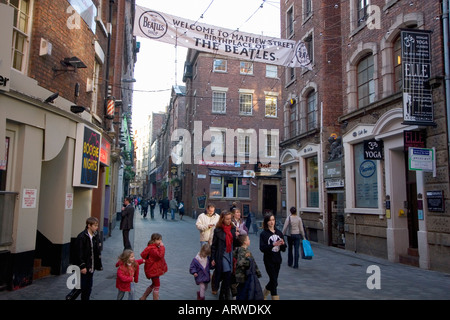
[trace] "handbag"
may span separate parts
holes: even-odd
[[[283,235],[290,237],[291,235],[291,226],[290,215],[288,219],[289,220],[287,230],[286,228],[286,233]]]
[[[303,240],[302,241],[302,259],[304,259],[311,260],[314,255],[314,254],[309,241],[305,239]]]

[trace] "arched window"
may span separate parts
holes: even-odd
[[[358,104],[358,108],[364,107],[371,103],[375,101],[375,92],[374,69],[374,59],[372,54],[370,54],[361,59],[357,67],[357,72]]]
[[[297,134],[297,104],[295,99],[291,99],[290,109],[289,120],[289,133],[290,131],[289,137],[292,138],[296,136]]]
[[[398,92],[402,90],[402,86],[403,78],[402,71],[401,50],[401,38],[399,35],[394,42],[394,46],[393,53],[394,57],[393,61],[394,67],[394,92]]]
[[[307,96],[307,111],[306,109],[307,115],[307,131],[317,128],[317,112],[316,93],[315,91],[311,91]]]

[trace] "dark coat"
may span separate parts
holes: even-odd
[[[133,228],[134,208],[132,204],[128,204],[122,212],[121,220],[120,225],[120,230],[126,230],[133,229]]]
[[[99,237],[97,232],[92,239],[92,247],[87,228],[77,236],[76,243],[76,251],[74,264],[79,266],[80,270],[85,268],[88,270],[103,270],[102,263],[100,254]],[[93,254],[93,260],[92,257],[92,252]]]
[[[219,227],[215,227],[214,232],[213,239],[211,247],[211,261],[215,261],[215,266],[214,266],[217,275],[214,279],[215,287],[218,288],[221,280],[221,275],[223,268],[222,262],[224,254],[226,250],[226,236],[224,230]],[[236,230],[234,226],[231,228],[231,233],[233,237],[233,245],[232,252],[235,247],[239,246],[239,242],[236,238],[236,233],[235,235]]]
[[[275,228],[275,232],[273,233],[269,230],[263,230],[260,235],[260,251],[264,253],[263,258],[264,263],[282,264],[282,259],[281,252],[286,250],[286,244],[280,246],[280,251],[276,252],[272,250],[274,248],[273,243],[279,240],[279,239],[283,239],[283,233],[279,230]]]

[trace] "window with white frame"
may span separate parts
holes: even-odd
[[[26,62],[26,58],[29,48],[30,37],[31,15],[31,0],[10,0],[8,4],[14,8],[13,32],[12,53],[12,67],[19,71],[24,72],[27,64]]]
[[[216,72],[227,72],[227,60],[221,59],[214,59],[213,66],[213,71]]]
[[[251,75],[253,75],[253,62],[245,61],[241,61],[240,64],[240,74]]]
[[[225,152],[226,135],[226,131],[223,129],[216,128],[212,128],[210,129],[211,135],[211,156],[223,156]]]
[[[278,78],[277,70],[278,70],[277,66],[275,65],[266,65],[266,77],[269,78]]]
[[[226,91],[213,91],[212,94],[212,112],[215,113],[222,113],[222,114],[226,113]]]
[[[210,198],[250,198],[250,178],[237,177],[229,176],[211,176],[210,191]]]
[[[278,151],[277,153],[278,148],[279,138],[277,135],[271,133],[267,133],[269,134],[266,134],[266,145],[265,156],[269,158],[276,157],[277,157]]]
[[[355,0],[357,3],[357,25],[359,26],[365,24],[368,17],[367,13],[367,9],[369,5],[369,0]]]
[[[253,107],[253,94],[249,93],[243,93],[241,92],[239,96],[239,114],[242,115],[252,115]]]
[[[358,107],[360,108],[365,106],[375,101],[375,92],[374,69],[374,59],[372,54],[369,54],[360,61],[357,67],[357,76],[358,98]]]
[[[277,96],[267,95],[265,97],[265,116],[268,117],[277,117]]]
[[[290,106],[289,115],[289,133],[290,131],[289,137],[292,138],[296,136],[297,134],[297,103],[295,102]]]
[[[303,6],[304,10],[304,19],[306,19],[312,15],[312,0],[304,0]]]
[[[250,155],[251,141],[251,135],[247,133],[239,133],[238,138],[238,155],[241,156],[248,156]]]

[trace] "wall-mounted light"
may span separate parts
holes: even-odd
[[[60,61],[61,65],[65,68],[59,69],[55,67],[51,69],[55,72],[64,72],[71,71],[76,72],[78,68],[87,68],[87,67],[80,59],[75,56],[71,57],[67,57]]]
[[[89,109],[83,106],[73,105],[70,108],[71,112],[78,114],[78,113],[82,113],[84,111],[89,110]]]
[[[59,92],[55,92],[57,93],[54,93],[48,97],[48,98],[43,101],[46,103],[53,103],[55,99],[59,96]]]

